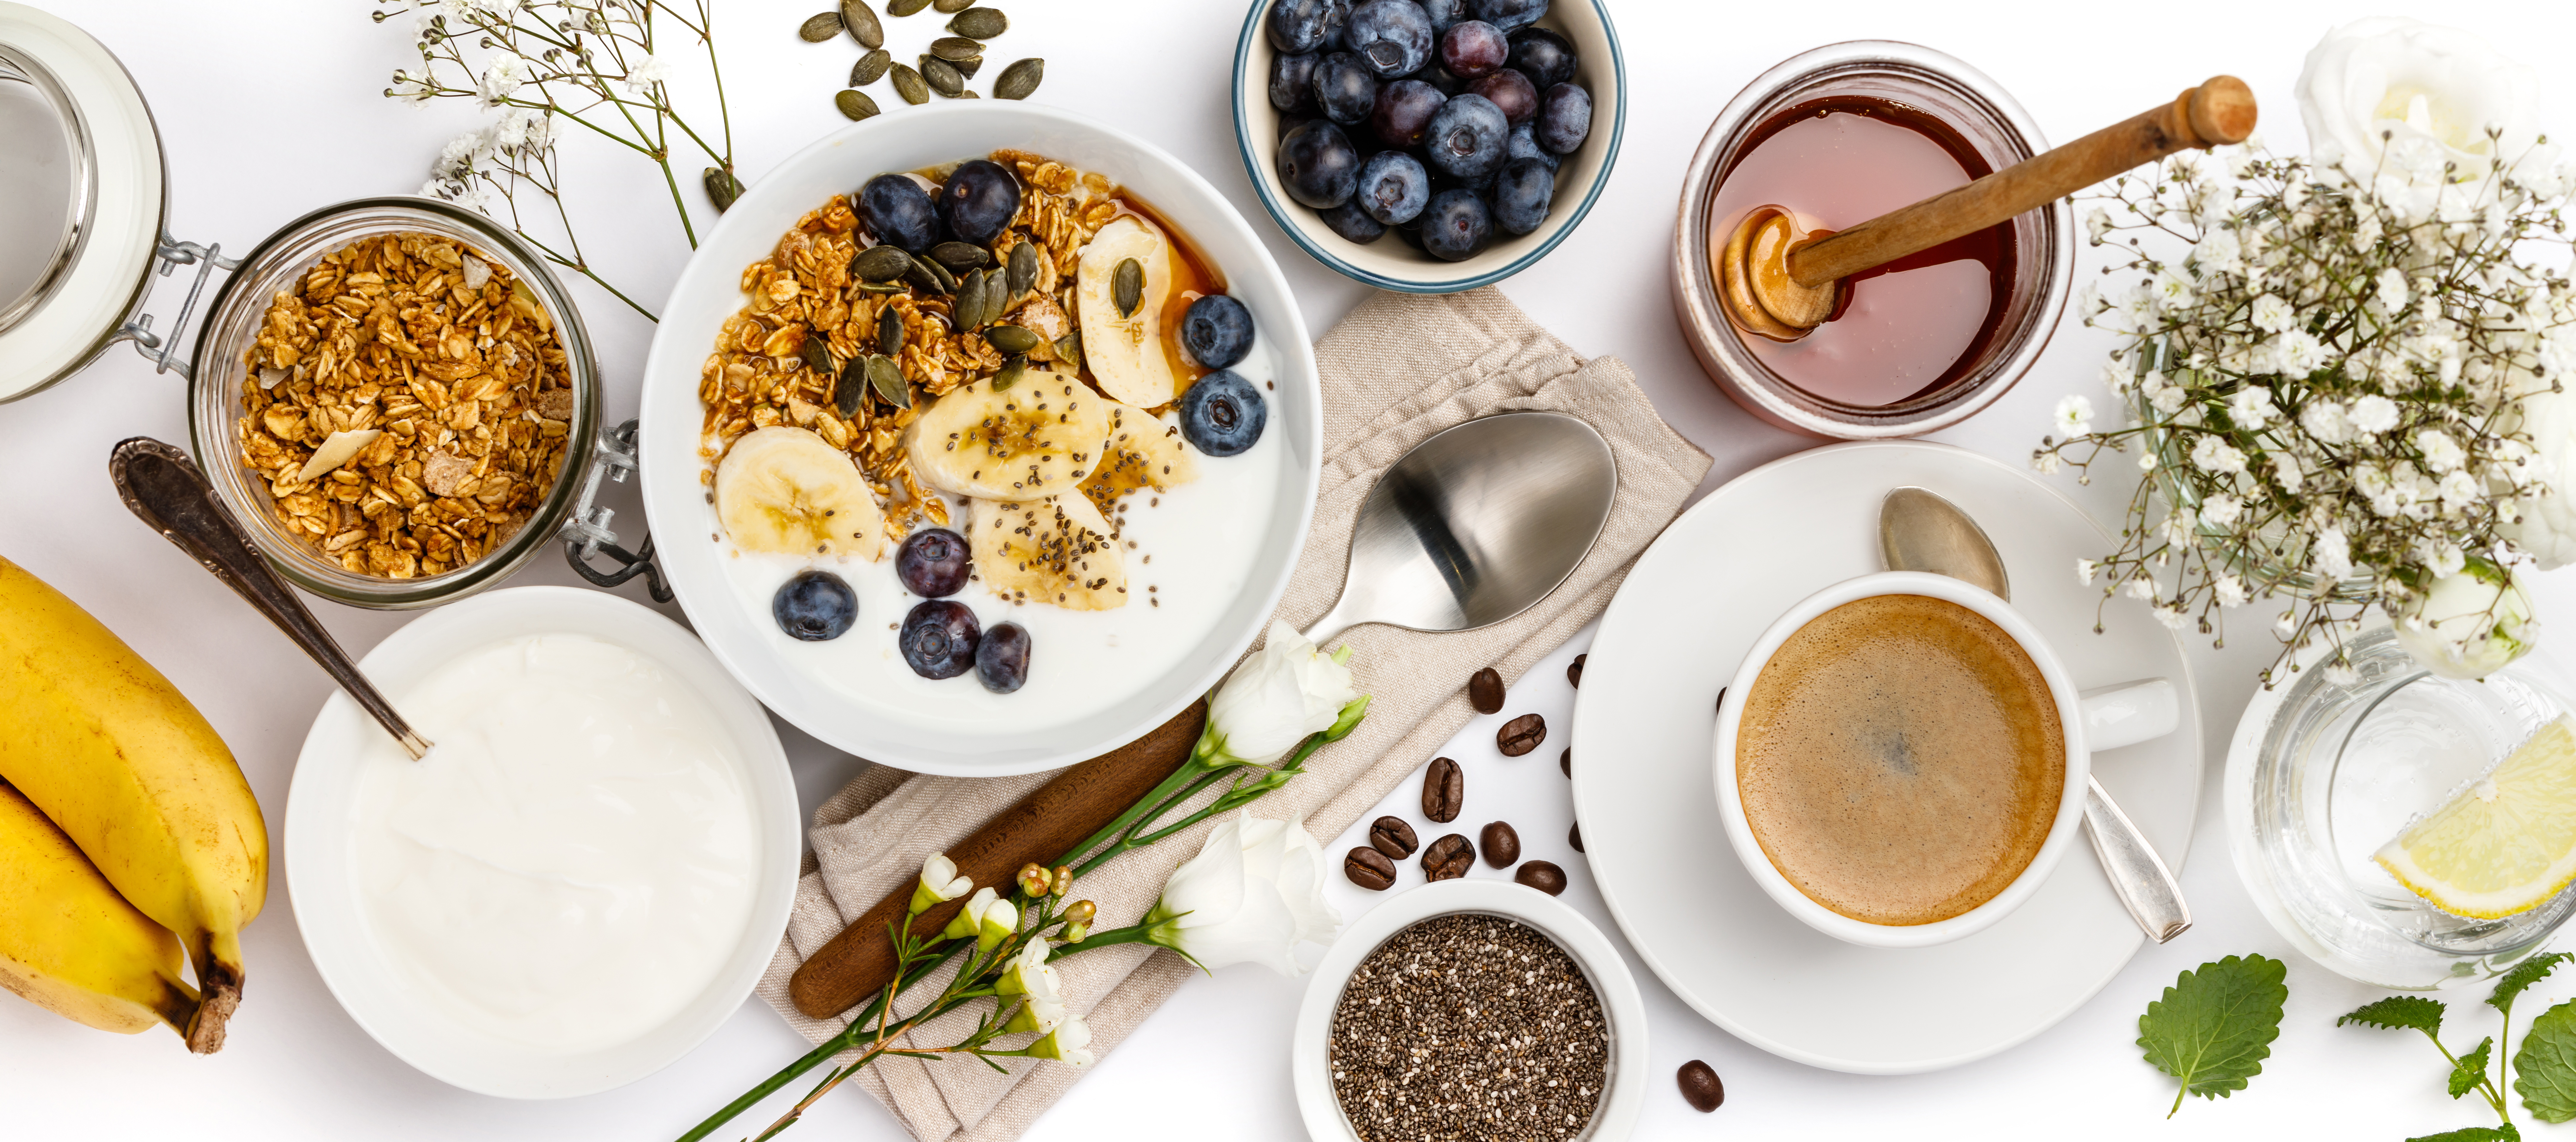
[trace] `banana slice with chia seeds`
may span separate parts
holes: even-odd
[[[810,430],[781,425],[762,428],[737,439],[718,466],[714,492],[718,516],[726,533],[742,550],[810,555],[836,554],[874,561],[882,556],[885,534],[883,512],[850,457]]]
[[[1133,217],[1121,217],[1103,226],[1081,250],[1076,294],[1081,328],[1084,363],[1105,394],[1127,404],[1149,408],[1168,404],[1178,395],[1176,379],[1163,347],[1163,303],[1171,284],[1170,249],[1164,237]],[[1116,267],[1131,257],[1141,265],[1143,287],[1134,312],[1122,315],[1115,301]]]
[[[1145,409],[1117,402],[1108,402],[1111,427],[1098,463],[1080,488],[1105,516],[1116,511],[1118,500],[1141,487],[1164,491],[1197,479],[1196,457],[1177,428],[1158,419]]]
[[[996,394],[986,380],[963,386],[936,399],[905,431],[904,442],[913,471],[934,487],[959,496],[1010,501],[1033,501],[1073,491],[1095,466],[1111,426],[1110,403],[1076,379],[1032,366],[1014,386]]]
[[[968,538],[977,575],[995,594],[1015,602],[1040,602],[1072,610],[1099,611],[1123,607],[1128,600],[1123,556],[1116,537],[1096,507],[1083,495],[1067,495],[1047,500],[1016,502],[972,499]]]

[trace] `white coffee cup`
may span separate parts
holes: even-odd
[[[1841,582],[1809,596],[1785,612],[1756,640],[1730,683],[1719,716],[1714,746],[1714,777],[1722,824],[1740,861],[1758,885],[1786,911],[1818,931],[1853,944],[1897,948],[1929,946],[1963,938],[1995,923],[2034,895],[2077,838],[2090,776],[2090,752],[2141,742],[2174,731],[2179,717],[2178,695],[2169,680],[2157,679],[2078,693],[2056,655],[2031,622],[2001,598],[1961,580],[1922,572],[1881,572]],[[2039,670],[2056,706],[2066,753],[2062,793],[2045,841],[2016,878],[1992,898],[1955,917],[1919,925],[1880,925],[1846,916],[1811,899],[1782,874],[1763,850],[1745,814],[1738,782],[1736,755],[1742,701],[1769,660],[1792,635],[1823,613],[1856,600],[1887,595],[1921,595],[1957,604],[1993,622],[2020,646]]]

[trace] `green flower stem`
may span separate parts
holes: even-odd
[[[1065,944],[1057,946],[1048,957],[1049,963],[1075,953],[1128,943],[1151,942],[1149,937],[1154,925],[1141,923],[1132,926],[1091,933],[1079,944]]]

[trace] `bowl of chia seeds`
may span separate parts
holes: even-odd
[[[1471,1137],[1499,1142],[1617,1142],[1634,1129],[1647,1083],[1647,1037],[1642,1000],[1628,968],[1598,927],[1553,897],[1509,881],[1461,879],[1432,883],[1386,900],[1351,925],[1320,963],[1301,1005],[1292,1055],[1293,1076],[1304,1123],[1315,1142],[1412,1142],[1425,1138]]]

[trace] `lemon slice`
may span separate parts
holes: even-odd
[[[2564,718],[2544,726],[2489,773],[2377,851],[2374,858],[2404,885],[2446,913],[2489,920],[2524,912],[2549,900],[2576,877],[2576,729]]]

